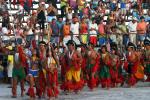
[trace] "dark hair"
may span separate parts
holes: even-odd
[[[107,52],[107,48],[106,45],[102,45],[104,46],[101,46],[101,53],[102,51],[103,47]]]
[[[145,16],[141,16],[140,18],[141,20],[146,18],[143,17]]]

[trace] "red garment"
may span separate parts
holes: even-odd
[[[84,71],[86,67],[87,62],[87,58],[83,58],[82,60],[82,64],[81,65],[82,71]]]
[[[60,57],[60,61],[61,69],[61,77],[64,79],[66,71],[66,66],[67,66],[64,55]]]
[[[28,5],[30,7],[32,7],[32,0],[27,1],[29,2]]]
[[[99,82],[98,77],[94,77],[89,80],[88,81],[88,87],[91,89],[95,89],[93,88],[98,87]]]
[[[134,86],[137,82],[137,80],[134,75],[131,75],[129,78],[128,82],[129,86]]]
[[[28,93],[30,97],[35,97],[34,87],[31,87],[29,88],[27,93]]]
[[[97,43],[97,37],[95,36],[90,36],[90,43],[94,44],[95,46]]]
[[[87,71],[88,77],[87,79],[89,80],[87,80],[88,86],[90,89],[93,89],[98,86],[99,82],[99,80],[97,76],[93,76],[90,74],[95,73],[98,71],[99,67],[99,60],[100,56],[99,55],[96,59],[96,63],[92,68],[87,70],[88,72]]]
[[[87,24],[82,24],[81,22],[80,30],[80,34],[83,34],[88,33],[88,28]]]
[[[109,78],[105,78],[101,79],[101,82],[102,88],[110,87],[111,81],[111,79]]]
[[[36,47],[36,41],[34,40],[32,40],[32,45],[33,49],[36,49],[37,45]]]
[[[37,88],[37,93],[39,97],[43,96],[41,95],[45,93],[46,83],[46,81],[43,71],[39,71],[39,79],[38,77],[39,81],[39,88]]]
[[[50,97],[57,97],[59,93],[58,88],[58,76],[57,69],[54,69],[53,73],[52,71],[51,73],[48,69],[47,72],[47,81],[48,79],[47,83],[49,87],[48,87],[47,91],[47,95]]]
[[[27,60],[26,56],[22,47],[20,46],[18,46],[18,48],[19,58],[23,67],[28,67]]]
[[[87,15],[88,17],[89,13],[89,8],[87,7],[85,8],[83,8],[83,15]]]
[[[13,5],[15,5],[17,0],[13,0]]]
[[[19,4],[24,7],[24,0],[19,0]]]

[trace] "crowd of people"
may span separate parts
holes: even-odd
[[[67,95],[72,92],[78,93],[87,85],[91,91],[100,86],[107,89],[117,87],[121,87],[126,84],[130,87],[134,87],[138,81],[150,81],[150,17],[149,0],[93,0],[89,2],[85,0],[60,0],[60,7],[61,13],[60,15],[55,0],[39,0],[39,6],[36,10],[32,10],[27,13],[29,17],[26,21],[24,20],[25,10],[21,5],[19,12],[13,16],[9,14],[4,0],[0,0],[0,16],[2,16],[2,20],[0,44],[0,78],[4,76],[9,77],[12,87],[12,97],[17,97],[17,83],[20,82],[21,92],[21,96],[24,96],[25,89],[24,86],[26,81],[30,84],[27,93],[31,99],[35,99],[36,95],[40,98],[46,95],[49,99],[57,98],[59,94],[60,89],[64,91]],[[18,0],[18,4],[22,4],[22,0]],[[14,17],[11,24],[10,16]],[[48,7],[44,6],[48,3]],[[4,57],[7,60],[4,62]],[[32,0],[29,0],[31,4]],[[26,25],[22,24],[25,22]],[[144,12],[146,8],[146,13]]]

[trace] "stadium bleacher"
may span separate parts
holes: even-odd
[[[15,16],[16,12],[17,14],[20,9],[20,8],[21,7],[17,6],[17,9],[14,9],[12,8],[13,4],[12,2],[11,7],[10,6],[9,0],[7,2],[7,5],[10,16],[10,21],[11,25],[14,19],[13,16],[14,14]],[[33,7],[31,8],[31,12],[34,11],[36,11],[38,7],[39,3],[39,0],[34,0],[33,3]],[[23,17],[24,21],[22,22],[25,26],[26,25],[27,19],[31,16],[26,13],[24,15],[24,19]],[[60,0],[57,0],[57,5],[56,3],[58,11],[58,15],[61,15],[60,4]],[[106,14],[104,18],[105,22],[107,20],[108,16],[109,12],[110,14],[110,10],[108,7],[106,10]],[[128,22],[132,19],[132,15],[133,9],[130,10],[130,15],[128,17],[128,21],[127,19],[126,24],[128,24]],[[144,15],[146,15],[148,10],[148,7],[142,7],[144,8],[143,11]],[[46,2],[45,6],[47,9],[48,5],[48,2]],[[2,19],[1,15],[0,18],[0,24],[1,26]],[[120,3],[118,3],[118,7],[120,8]],[[87,0],[85,1],[89,2],[92,0]],[[16,4],[18,5],[20,4]]]

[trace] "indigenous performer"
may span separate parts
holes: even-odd
[[[144,61],[145,65],[145,73],[147,76],[147,81],[150,81],[150,40],[146,39],[144,41],[145,49],[146,47],[145,53],[145,57]]]
[[[22,47],[20,46],[18,46],[17,49],[17,53],[15,55],[15,65],[13,69],[13,73],[12,76],[13,80],[12,85],[12,97],[15,98],[17,97],[17,92],[16,94],[17,90],[17,85],[18,81],[20,81],[21,89],[21,96],[24,96],[24,91],[25,91],[24,87],[24,83],[25,77],[25,75],[26,77],[24,68],[26,64],[26,56],[24,52]]]
[[[128,83],[129,87],[130,87],[134,86],[137,82],[137,80],[135,76],[135,74],[137,71],[137,67],[139,63],[138,62],[138,57],[135,51],[135,45],[133,43],[129,42],[128,45],[128,47],[127,60],[128,64],[127,71],[129,75],[128,78]]]
[[[39,52],[39,58],[40,62],[39,71],[39,78],[38,79],[39,83],[39,87],[37,87],[37,94],[39,97],[40,99],[43,93],[44,96],[45,94],[46,89],[45,91],[46,88],[46,77],[45,72],[46,74],[45,67],[46,67],[45,64],[42,64],[45,62],[46,58],[46,48],[45,47],[46,43],[43,41],[42,41],[38,44],[40,45]]]
[[[89,44],[88,50],[89,48],[88,54],[88,56],[87,59],[88,57],[87,61],[88,63],[86,68],[87,72],[87,75],[88,87],[92,90],[96,87],[98,86],[98,80],[97,73],[99,66],[99,57],[98,53],[94,50],[94,44],[90,43],[92,44]]]
[[[66,91],[68,92],[75,91],[73,92],[78,93],[78,92],[81,88],[82,90],[83,82],[80,77],[81,73],[81,67],[82,59],[81,55],[76,49],[75,45],[76,45],[74,41],[73,40],[69,40],[67,44],[69,50],[67,52],[64,59],[65,59],[66,67],[65,81],[62,85],[61,88]]]
[[[101,49],[101,54],[102,52],[101,56],[100,65],[100,77],[102,88],[106,88],[109,89],[110,87],[111,81],[110,77],[111,79],[110,74],[110,68],[109,68],[111,64],[109,63],[111,63],[110,60],[111,62],[110,55],[107,51],[107,49],[105,45],[103,45]]]
[[[50,99],[52,97],[58,98],[57,97],[59,93],[58,88],[58,74],[57,67],[59,67],[59,62],[55,52],[53,49],[52,45],[50,44],[51,49],[50,47],[47,51],[46,69],[46,77],[47,81],[46,79],[47,85],[47,95],[49,98]]]
[[[143,67],[144,61],[144,57],[142,51],[141,52],[142,49],[140,45],[137,45],[137,47],[136,52],[138,60],[137,58],[137,60],[138,64],[136,73],[135,74],[136,79],[139,80],[144,80],[144,65]]]
[[[65,68],[67,64],[66,63],[64,57],[65,59],[65,55],[67,51],[65,47],[63,47],[63,52],[64,53],[60,54],[59,60],[61,68],[61,78],[62,84],[65,80],[65,76],[66,72]]]
[[[82,81],[83,79],[85,84],[87,80],[86,79],[86,71],[87,59],[88,55],[87,54],[87,48],[86,44],[82,44],[81,47],[81,52],[82,58],[82,62],[81,69],[82,67],[81,73],[81,75]]]
[[[34,49],[32,55],[29,65],[29,73],[28,74],[30,86],[28,90],[28,94],[32,100],[32,98],[36,98],[35,97],[34,85],[35,85],[37,89],[38,85],[38,79],[39,65],[39,58],[37,56],[37,51],[35,50]]]
[[[119,56],[117,54],[117,48],[115,47],[110,48],[112,49],[111,56],[110,54],[111,64],[110,68],[111,82],[111,87],[116,87],[118,82],[119,82],[118,72],[119,64]]]

